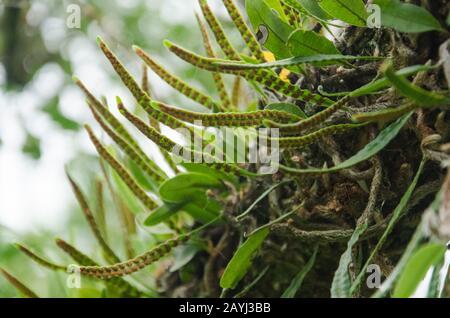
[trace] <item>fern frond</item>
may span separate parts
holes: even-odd
[[[114,69],[121,79],[124,84],[130,91],[139,104],[147,113],[151,117],[157,121],[162,123],[167,126],[173,128],[187,128],[185,124],[170,116],[166,114],[160,112],[154,109],[150,106],[151,98],[142,90],[133,77],[129,73],[123,65],[100,37],[98,37],[97,41],[104,54],[111,64]]]
[[[257,126],[263,124],[264,120],[269,119],[278,122],[288,122],[298,120],[299,117],[293,114],[282,111],[274,110],[260,110],[249,112],[236,112],[216,113],[212,114],[189,111],[171,106],[158,101],[153,101],[152,106],[179,119],[193,124],[196,121],[201,121],[201,124],[205,127],[218,127],[222,126],[235,127],[242,127]]]
[[[94,235],[97,241],[104,252],[107,258],[113,262],[119,262],[120,260],[104,239],[101,233],[94,217],[92,213],[85,197],[80,188],[77,184],[71,177],[66,170],[66,174],[70,184],[83,213],[88,223],[90,228]]]
[[[143,62],[149,67],[164,81],[172,87],[190,99],[204,106],[209,109],[219,109],[221,106],[210,97],[191,86],[185,82],[180,78],[166,70],[163,66],[158,63],[151,57],[147,55]],[[139,55],[138,51],[135,52]]]
[[[197,155],[203,156],[204,160],[202,164],[223,172],[231,173],[237,176],[243,175],[253,177],[258,176],[258,175],[236,166],[218,161],[216,158],[206,153],[200,153],[189,148],[179,145],[165,136],[160,134],[153,128],[148,125],[139,118],[128,111],[122,104],[118,104],[119,111],[144,135],[160,147],[173,154],[179,157],[179,153],[174,153],[174,149],[182,150],[183,153],[189,154],[191,159],[192,158]]]
[[[22,294],[26,297],[29,298],[39,298],[31,289],[26,286],[21,282],[14,276],[2,268],[0,268],[0,272],[6,279],[12,285]]]
[[[166,255],[175,247],[181,243],[189,239],[189,235],[183,235],[181,237],[169,240],[159,245],[147,252],[127,261],[107,266],[79,266],[80,273],[87,276],[91,276],[100,279],[108,279],[125,276],[136,272],[157,261]]]
[[[241,60],[238,52],[234,49],[224,31],[222,26],[217,18],[212,11],[207,2],[207,0],[199,0],[199,4],[201,8],[203,14],[210,28],[214,35],[217,42],[226,56],[228,58],[232,60]]]
[[[250,81],[254,81],[263,85],[286,96],[294,98],[308,103],[327,106],[332,104],[332,101],[325,97],[317,94],[315,94],[308,90],[299,88],[299,87],[282,80],[272,72],[266,69],[246,70],[239,70],[225,69],[216,63],[220,60],[203,57],[176,45],[171,42],[166,40],[164,43],[169,50],[176,55],[187,62],[197,67],[213,72],[218,72],[232,74],[242,77]]]
[[[232,105],[229,97],[221,74],[217,72],[213,72],[212,75],[220,97],[222,104],[219,110],[223,111],[229,109]],[[207,55],[211,58],[215,58],[216,56],[211,43],[206,27],[200,18],[196,13],[196,18],[202,35],[203,41]]]
[[[147,157],[143,157],[133,149],[134,148],[130,145],[110,128],[108,126],[100,117],[95,110],[90,104],[89,106],[94,117],[99,124],[102,128],[108,135],[123,151],[129,157],[146,173],[149,177],[158,182],[162,182],[166,180],[167,176],[162,176],[159,172],[154,170],[147,162],[151,162],[151,159]]]
[[[284,124],[276,123],[272,121],[266,121],[265,125],[269,127],[275,127],[280,129],[280,133],[287,134],[297,134],[306,129],[308,129],[318,125],[325,121],[328,118],[337,111],[344,107],[351,99],[351,96],[345,96],[331,106],[324,110],[308,118],[303,120],[296,123],[288,124]]]
[[[71,257],[77,263],[82,266],[99,266],[96,262],[73,246],[61,239],[57,238],[55,241],[58,247]],[[114,278],[106,282],[106,284],[116,288],[123,296],[128,297],[139,297],[144,294],[122,278]]]
[[[233,0],[222,0],[222,1],[226,8],[228,12],[236,27],[240,33],[246,45],[255,58],[260,62],[264,62],[265,61],[263,52],[259,43],[255,35],[254,34],[245,22],[244,19],[238,9]]]
[[[241,77],[236,77],[234,81],[232,89],[232,93],[231,98],[233,106],[234,105],[239,109],[240,102],[240,98],[242,87],[241,83],[242,83]]]
[[[55,264],[39,256],[26,247],[20,244],[16,243],[15,245],[20,251],[26,255],[35,262],[40,265],[44,267],[48,268],[52,270],[60,270],[65,271],[66,267],[61,265]]]
[[[108,162],[110,166],[114,169],[119,176],[128,187],[136,196],[143,204],[147,209],[152,210],[158,207],[158,204],[149,196],[146,193],[142,188],[134,179],[121,163],[115,159],[113,155],[105,148],[97,138],[90,127],[87,125],[84,126],[91,140],[100,156]]]
[[[311,144],[323,137],[331,135],[341,134],[353,129],[362,127],[367,124],[341,124],[339,125],[335,125],[326,127],[306,135],[297,137],[284,137],[278,138],[279,147],[284,149],[295,148],[302,148]]]

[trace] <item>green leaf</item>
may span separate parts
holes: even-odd
[[[332,41],[329,40],[325,37],[313,31],[303,30],[298,30],[293,32],[290,36],[288,40],[288,46],[293,56],[311,56],[323,54],[324,55],[339,55],[340,53]]]
[[[384,296],[391,288],[393,284],[397,279],[404,271],[406,265],[419,247],[422,241],[429,236],[429,235],[425,229],[425,222],[427,222],[423,217],[421,223],[417,226],[415,231],[400,259],[397,263],[395,267],[391,272],[389,276],[384,280],[382,284],[378,289],[371,297],[374,298],[380,298]],[[437,214],[442,201],[442,196],[440,191],[435,196],[434,200],[429,206],[426,213],[432,213]]]
[[[220,286],[223,288],[235,288],[239,282],[245,275],[252,264],[252,260],[254,256],[258,250],[269,233],[269,229],[264,229],[257,232],[250,236],[238,249],[235,253],[225,269],[220,281]]]
[[[393,296],[395,298],[406,298],[411,296],[414,292],[419,284],[424,278],[430,268],[438,263],[443,259],[446,249],[446,245],[435,243],[429,243],[417,250],[412,256],[406,265],[394,289]]]
[[[405,209],[412,195],[420,177],[422,173],[426,162],[425,157],[421,162],[421,163],[412,182],[411,183],[393,212],[390,220],[386,229],[375,247],[372,251],[369,257],[364,265],[361,269],[351,288],[351,294],[358,288],[366,272],[368,266],[377,253],[381,248],[385,242],[388,236],[392,231],[394,227],[397,222],[402,216]]]
[[[245,2],[246,6],[247,14],[253,27],[255,32],[262,31],[263,39],[263,46],[273,53],[276,58],[285,58],[290,56],[285,44],[293,30],[290,26],[281,19],[278,11],[272,10],[264,0],[248,0]],[[263,30],[260,28],[266,28]]]
[[[385,70],[384,74],[389,81],[395,86],[401,94],[413,100],[421,105],[426,106],[433,106],[444,105],[450,103],[450,99],[445,96],[425,90],[413,84],[405,78],[401,76],[396,75],[392,65],[390,63],[384,66]]]
[[[227,173],[224,172],[199,163],[184,162],[180,164],[180,165],[184,167],[188,172],[194,172],[208,175],[220,180],[224,180],[236,185],[238,185],[238,178],[234,175]]]
[[[167,203],[165,203],[153,211],[151,213],[144,221],[144,225],[149,226],[153,226],[158,224],[164,221],[179,211],[185,204],[186,203],[177,203],[173,204]]]
[[[289,286],[284,292],[281,297],[282,298],[294,298],[296,294],[300,288],[306,275],[307,275],[313,266],[314,265],[318,250],[318,246],[317,245],[313,253],[313,254],[305,265],[299,272],[291,282]]]
[[[120,197],[123,198],[127,205],[129,209],[135,213],[142,210],[142,207],[136,196],[134,194],[128,187],[114,169],[110,169],[112,178],[117,187],[117,192]]]
[[[377,60],[381,60],[385,59],[384,57],[364,56],[355,56],[336,54],[315,54],[317,55],[305,56],[298,56],[284,59],[272,62],[263,63],[259,64],[255,64],[247,63],[239,61],[235,61],[217,60],[213,62],[213,65],[226,69],[233,70],[260,69],[275,68],[304,64],[340,62],[341,61],[363,60],[372,61]]]
[[[288,183],[292,181],[293,180],[286,180],[281,182],[273,184],[273,185],[266,190],[257,198],[253,202],[246,210],[236,217],[236,220],[239,221],[243,218],[247,216],[261,201],[265,198],[275,189],[280,186]]]
[[[332,284],[331,289],[331,297],[336,298],[348,298],[350,295],[350,291],[351,283],[350,276],[348,272],[349,266],[352,261],[352,250],[354,245],[358,242],[359,238],[366,230],[368,226],[368,222],[360,222],[357,226],[351,237],[347,243],[347,247],[345,251],[341,256],[338,268],[335,273]]]
[[[377,80],[369,83],[351,92],[349,96],[356,97],[366,95],[379,90],[386,88],[390,86],[389,80],[385,77]],[[399,70],[395,74],[398,76],[408,76],[413,75],[421,71],[427,71],[435,68],[435,66],[421,65],[412,65],[414,66],[409,66]]]
[[[279,164],[281,169],[289,172],[297,174],[314,173],[327,173],[334,172],[349,168],[372,157],[388,145],[390,141],[395,138],[401,129],[406,123],[411,116],[413,112],[409,112],[387,127],[381,131],[379,135],[356,154],[350,158],[336,166],[329,168],[296,169]]]
[[[158,185],[152,178],[148,177],[132,159],[127,159],[126,161],[129,169],[132,174],[135,178],[135,179],[145,190],[156,192],[158,188]]]
[[[177,203],[189,201],[193,194],[201,192],[202,193],[207,189],[223,189],[224,187],[223,183],[218,179],[212,176],[205,174],[193,172],[179,174],[161,184],[159,191],[162,200],[166,202]]]
[[[282,5],[280,1],[281,0],[264,0],[264,1],[270,9],[276,13],[284,22],[289,23],[288,18],[285,13]]]
[[[318,3],[321,8],[330,15],[335,18],[343,21],[349,24],[362,27],[366,26],[368,16],[363,0],[322,0],[318,2]]]
[[[189,242],[187,243],[182,245],[175,248],[174,251],[174,262],[170,268],[169,270],[170,272],[174,272],[180,269],[190,262],[198,252],[202,250],[203,248],[200,244],[196,243]]]
[[[331,16],[324,11],[318,4],[318,0],[285,0],[285,2],[295,8],[301,12],[305,11],[305,12],[311,16],[316,18],[322,21],[327,20],[331,18]]]
[[[184,206],[183,206],[182,210],[187,212],[189,214],[196,220],[204,224],[209,222],[216,218],[219,214],[222,209],[222,207],[217,201],[207,198],[205,194],[201,196],[194,197],[193,202],[188,203]]]
[[[273,103],[266,106],[265,109],[270,110],[275,110],[284,111],[298,116],[302,118],[307,118],[307,116],[300,107],[294,104],[290,103],[285,103],[281,102],[279,103]]]
[[[433,16],[433,15],[423,8],[409,3],[403,3],[397,0],[375,0],[373,4],[379,5],[381,9],[381,24],[386,27],[390,27],[395,29],[400,32],[405,32],[416,33],[434,30],[443,30],[440,24]]]

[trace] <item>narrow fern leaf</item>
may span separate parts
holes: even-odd
[[[401,94],[413,100],[417,103],[424,106],[439,106],[444,105],[450,103],[450,98],[433,92],[430,92],[415,85],[403,77],[396,75],[392,63],[386,63],[383,67],[384,74],[389,81],[398,89]]]
[[[144,63],[142,63],[142,72],[141,87],[144,92],[151,98],[150,86],[148,76],[148,69],[146,64]]]
[[[231,100],[232,98],[232,104],[238,108],[239,109],[241,99],[242,83],[241,77],[236,77],[233,84],[232,93]]]
[[[209,109],[219,109],[221,106],[210,97],[191,86],[175,75],[174,75],[168,71],[151,57],[147,53],[144,57],[140,48],[134,47],[135,51],[138,56],[142,59],[145,64],[149,67],[164,81],[185,96],[194,101],[204,106]]]
[[[270,127],[276,127],[280,129],[280,133],[287,134],[295,134],[318,125],[322,123],[333,114],[337,111],[341,109],[351,100],[351,96],[347,96],[342,98],[331,106],[324,110],[308,118],[293,124],[283,124],[277,123],[270,121],[266,121],[266,125]]]
[[[78,202],[87,221],[97,241],[104,252],[107,258],[114,262],[119,262],[120,260],[104,239],[101,233],[94,217],[92,213],[85,197],[80,188],[77,184],[66,171],[67,177]]]
[[[234,49],[225,33],[222,26],[217,18],[212,11],[207,2],[207,0],[199,0],[199,4],[201,8],[203,14],[210,28],[214,35],[217,42],[227,57],[232,60],[239,60],[241,59],[239,55],[235,49]]]
[[[358,122],[378,122],[383,123],[392,121],[417,108],[421,107],[413,103],[409,103],[398,107],[385,109],[379,111],[354,114],[351,119]]]
[[[359,288],[363,278],[366,274],[367,267],[371,264],[371,262],[386,241],[388,236],[392,231],[397,222],[402,216],[405,209],[410,199],[422,173],[427,159],[423,158],[414,178],[395,209],[392,213],[392,216],[390,220],[386,229],[376,245],[372,250],[370,255],[361,269],[360,272],[353,283],[350,290],[350,294],[353,294],[356,289]]]
[[[151,178],[157,182],[161,182],[165,180],[167,176],[162,176],[159,172],[154,170],[148,163],[152,161],[147,157],[143,157],[130,145],[121,137],[117,134],[105,123],[91,106],[90,107],[93,115],[96,120],[102,128],[110,137],[123,151],[129,157],[134,161],[139,168]]]
[[[257,60],[261,62],[265,61],[264,55],[260,45],[256,37],[248,26],[245,22],[241,14],[235,4],[233,0],[222,0],[228,12],[236,27],[240,33],[246,45],[250,51]]]
[[[151,117],[165,125],[172,128],[181,128],[179,127],[187,128],[184,124],[176,119],[169,116],[151,108],[150,103],[151,103],[151,99],[140,87],[135,80],[105,43],[99,36],[97,40],[100,47],[104,54],[110,62],[112,66],[121,79],[125,85],[130,91],[139,104],[147,113]]]
[[[243,61],[230,61],[219,59],[212,60],[211,63],[220,68],[225,72],[225,70],[230,71],[238,71],[262,69],[269,69],[306,64],[326,63],[344,61],[354,61],[358,60],[365,61],[376,61],[385,59],[384,57],[362,56],[358,56],[334,54],[314,54],[316,55],[291,57],[289,58],[257,64],[248,63]]]
[[[238,127],[258,126],[262,124],[264,120],[272,120],[276,122],[287,122],[300,119],[299,117],[293,114],[282,111],[274,110],[263,110],[241,113],[236,112],[216,113],[212,114],[189,111],[171,106],[157,101],[152,102],[153,107],[169,114],[174,117],[187,122],[192,123],[196,121],[200,121],[204,127],[213,126],[217,127],[221,126]]]
[[[39,298],[31,289],[26,286],[15,277],[11,274],[2,268],[0,268],[0,273],[5,277],[8,282],[12,285],[22,294],[26,297],[29,298]]]
[[[178,238],[169,240],[161,244],[147,252],[127,261],[107,266],[80,266],[80,272],[82,275],[91,276],[100,279],[108,279],[125,276],[136,272],[157,261],[166,255],[175,247],[181,243],[189,239],[189,235],[185,235]]]
[[[227,109],[231,107],[231,102],[229,97],[221,74],[217,72],[213,72],[212,75],[219,94],[220,99],[222,103],[220,110],[222,111]],[[198,15],[196,14],[197,21],[199,25],[200,30],[202,34],[203,41],[207,55],[211,58],[215,58],[216,56],[209,37],[206,27]]]
[[[341,257],[338,268],[334,276],[331,288],[331,298],[348,298],[350,295],[350,290],[351,284],[350,277],[348,272],[348,268],[352,261],[352,251],[353,247],[358,241],[361,235],[365,232],[369,225],[366,222],[358,223],[358,224],[350,239],[347,243],[347,247],[344,253]]]
[[[304,279],[308,273],[309,273],[313,266],[315,262],[317,254],[319,249],[318,245],[316,245],[313,254],[308,261],[300,271],[291,282],[289,286],[282,295],[281,298],[294,298],[299,289],[300,289]]]
[[[66,267],[64,266],[55,264],[47,260],[31,251],[30,249],[20,244],[15,244],[17,248],[35,262],[40,265],[44,267],[48,268],[52,270],[60,270],[65,271]]]
[[[332,101],[327,98],[317,94],[315,94],[306,89],[302,89],[297,86],[284,81],[278,77],[272,72],[264,69],[240,71],[238,71],[223,69],[216,64],[217,59],[205,58],[178,46],[166,40],[164,43],[169,49],[172,52],[182,59],[191,64],[200,68],[210,71],[232,74],[243,77],[250,81],[254,81],[263,85],[270,89],[277,91],[284,95],[306,102],[313,104],[324,105],[331,105]]]
[[[58,247],[71,257],[77,263],[82,266],[99,266],[96,262],[73,246],[61,239],[57,238],[55,241]],[[138,297],[143,296],[143,293],[141,292],[125,280],[121,278],[113,278],[105,283],[110,286],[114,289],[118,289],[119,293],[120,293],[125,297]]]
[[[101,143],[97,138],[90,127],[87,125],[84,126],[87,131],[91,140],[100,156],[106,160],[109,164],[116,172],[128,187],[136,196],[143,204],[147,209],[152,210],[158,207],[158,205],[152,198],[148,196],[142,188],[137,183],[134,179],[121,163],[115,159],[112,155]]]
[[[177,144],[165,136],[160,134],[155,130],[149,126],[136,116],[132,114],[122,105],[118,105],[120,111],[137,129],[161,148],[177,156],[181,156],[179,152],[175,152],[176,149],[180,150],[184,154],[190,154],[190,159],[197,155],[203,156],[205,162],[202,164],[223,172],[232,173],[238,176],[242,175],[252,177],[257,177],[259,175],[233,165],[221,162],[209,154],[196,152],[189,148]]]
[[[280,148],[285,149],[296,149],[303,148],[313,143],[326,136],[340,134],[356,128],[359,128],[365,126],[365,124],[342,124],[326,127],[306,135],[298,137],[285,137],[277,138],[278,143]],[[274,139],[270,139],[270,141],[274,141]]]
[[[280,163],[280,169],[293,174],[316,174],[336,172],[345,169],[349,168],[372,157],[380,151],[393,139],[394,139],[412,115],[412,111],[411,113],[406,114],[390,125],[381,131],[379,135],[356,154],[350,158],[338,165],[330,168],[324,168],[298,169],[285,166]]]

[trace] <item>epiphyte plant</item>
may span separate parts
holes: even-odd
[[[401,272],[423,247],[437,261],[424,269],[437,272],[442,266],[444,233],[427,229],[431,225],[422,214],[423,209],[434,200],[427,213],[448,213],[449,184],[441,186],[444,176],[442,167],[448,158],[442,146],[450,140],[449,128],[448,51],[413,48],[415,38],[434,31],[439,41],[429,46],[449,44],[448,27],[443,25],[442,10],[433,10],[400,1],[375,1],[388,18],[381,29],[369,29],[360,23],[368,17],[363,0],[319,1],[245,0],[247,18],[233,0],[222,1],[242,39],[241,45],[235,45],[209,5],[213,0],[199,0],[202,16],[196,15],[207,56],[192,52],[168,40],[163,43],[169,51],[196,68],[209,71],[217,88],[218,97],[194,87],[164,68],[143,48],[133,46],[134,51],[142,62],[175,90],[202,106],[203,111],[193,111],[152,98],[146,86],[138,83],[102,39],[98,38],[99,47],[147,117],[135,115],[116,97],[120,119],[77,78],[76,83],[86,95],[88,105],[96,121],[122,152],[106,146],[90,126],[85,127],[105,169],[105,162],[112,170],[104,169],[103,182],[108,184],[119,210],[129,210],[143,228],[161,226],[170,229],[171,237],[154,234],[155,247],[139,254],[129,252],[125,261],[108,242],[79,186],[68,177],[90,227],[103,252],[105,264],[101,266],[60,241],[58,245],[78,263],[81,275],[104,281],[107,289],[117,288],[120,295],[145,296],[149,293],[125,280],[125,276],[145,271],[177,248],[172,258],[176,269],[158,278],[166,284],[161,295],[174,296],[182,284],[188,296],[325,296],[342,297],[371,296],[374,291],[364,287],[362,278],[370,261],[383,261],[384,276],[389,277],[375,295],[384,296],[391,290],[393,295],[408,296],[414,292],[406,286],[417,286],[420,277],[399,277]],[[257,173],[261,163],[219,162],[216,155],[180,145],[160,129],[160,125],[189,131],[193,140],[206,130],[224,127],[278,129],[279,137],[268,140],[280,146],[280,170],[271,175]],[[139,144],[125,127],[125,120],[165,154],[170,171],[158,164]],[[178,162],[173,149],[178,148],[209,158],[208,162]],[[19,245],[20,250],[36,262],[54,271],[65,267],[45,260]],[[412,22],[414,34],[405,33],[405,22],[398,14],[405,11],[422,18]],[[346,25],[329,37],[325,36],[334,20],[340,20]],[[415,234],[401,262],[395,265],[415,230]],[[445,292],[430,285],[430,294],[441,295]],[[109,175],[115,182],[120,191],[114,191]],[[229,76],[235,77],[233,90],[229,84]],[[420,242],[435,241],[430,248]],[[174,274],[183,277],[174,283]],[[386,237],[399,237],[388,243]],[[251,266],[254,256],[260,260]],[[239,151],[231,148],[233,156]]]

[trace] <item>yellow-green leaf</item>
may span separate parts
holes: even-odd
[[[393,297],[398,298],[406,298],[411,296],[414,292],[419,284],[424,278],[429,269],[434,265],[441,261],[444,256],[446,249],[446,245],[435,243],[429,243],[422,247],[415,252],[405,267],[396,285],[393,293]]]
[[[368,15],[363,0],[322,0],[318,2],[320,7],[326,12],[330,15],[335,18],[343,21],[349,24],[362,27],[366,27]]]

